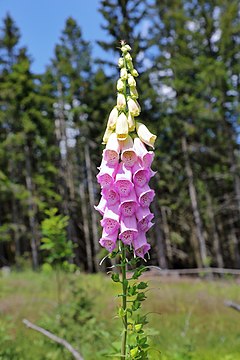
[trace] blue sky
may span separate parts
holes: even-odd
[[[64,27],[65,21],[67,17],[72,16],[78,23],[82,30],[84,39],[92,42],[93,56],[106,57],[104,51],[96,44],[96,40],[102,40],[106,38],[106,33],[100,28],[104,21],[103,17],[98,11],[100,0],[11,0],[0,0],[0,9],[1,25],[2,27],[2,20],[8,12],[14,19],[21,32],[21,45],[28,46],[28,51],[33,60],[32,70],[38,73],[43,72],[46,65],[53,54],[54,47],[60,36],[61,31]]]

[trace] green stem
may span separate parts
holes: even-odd
[[[126,107],[125,109],[126,115],[128,110],[127,103],[127,80],[124,80],[124,94],[126,102]],[[123,56],[124,62],[124,66],[127,70],[127,65],[124,53]]]
[[[126,249],[124,245],[123,244],[121,257],[122,285],[122,308],[124,312],[124,315],[122,319],[123,321],[123,331],[122,338],[121,355],[121,359],[126,359],[127,336],[128,319],[127,318],[127,291],[128,283],[126,277],[127,266],[126,263]]]

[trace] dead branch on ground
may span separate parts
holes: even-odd
[[[83,358],[75,348],[65,340],[40,327],[32,323],[26,319],[22,319],[24,320],[22,321],[27,327],[39,332],[53,341],[65,347],[73,356],[76,360],[84,360]]]

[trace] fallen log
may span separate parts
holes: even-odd
[[[83,358],[77,350],[70,344],[64,339],[61,338],[52,333],[47,330],[36,325],[32,323],[26,319],[23,319],[22,321],[27,327],[39,332],[53,341],[65,347],[73,356],[76,360],[84,360]]]
[[[240,304],[238,304],[229,300],[228,300],[224,302],[225,305],[234,309],[240,312]]]

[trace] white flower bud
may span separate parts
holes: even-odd
[[[136,100],[134,100],[129,97],[127,102],[129,111],[133,116],[137,116],[139,115],[141,110],[140,106]]]
[[[127,64],[128,69],[131,71],[134,69],[133,66],[132,60],[131,62],[130,60],[126,62]]]
[[[152,134],[145,125],[139,122],[136,122],[136,130],[139,137],[141,141],[150,146],[153,148],[154,148],[154,144],[156,139],[156,135]]]
[[[136,82],[133,76],[129,74],[128,75],[128,84],[130,87],[133,86],[135,87],[136,86]]]
[[[129,111],[127,119],[129,130],[130,131],[134,131],[135,129],[135,120],[133,116],[132,116],[130,112]]]
[[[125,110],[126,104],[126,100],[124,94],[120,93],[118,93],[117,98],[117,109],[120,110]]]
[[[132,61],[132,57],[131,57],[130,53],[126,53],[125,56],[126,61]]]
[[[135,100],[136,99],[138,98],[138,93],[136,87],[132,86],[134,87],[130,87],[130,94],[131,98]]]
[[[116,123],[118,116],[118,110],[115,106],[110,113],[109,116],[107,124],[107,128],[111,129],[109,130],[114,130],[116,125]]]
[[[136,77],[140,76],[139,75],[136,69],[132,69],[131,72],[132,76]]]
[[[117,139],[120,140],[125,140],[127,138],[128,134],[128,124],[126,115],[123,113],[121,113],[118,118],[117,121],[116,125],[116,129]]]
[[[124,60],[121,56],[121,59],[120,57],[118,61],[118,65],[121,69],[124,65]]]
[[[117,89],[119,92],[123,92],[124,88],[124,83],[122,79],[119,79],[117,82]]]
[[[103,144],[106,144],[107,143],[109,138],[113,132],[113,130],[112,130],[107,127],[104,134],[103,139]]]
[[[127,80],[128,76],[127,69],[126,68],[122,68],[120,72],[120,76],[122,80]]]
[[[121,51],[124,53],[126,53],[131,50],[131,47],[130,46],[126,44],[127,45],[123,45],[121,48]]]

